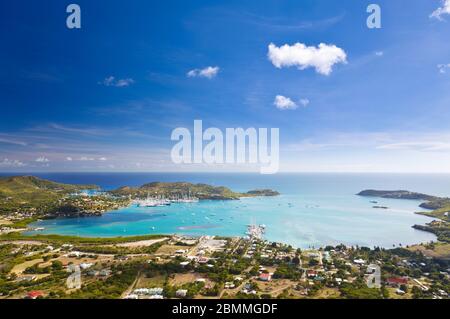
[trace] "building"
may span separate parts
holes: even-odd
[[[235,284],[232,282],[227,282],[224,284],[224,288],[227,289],[233,289],[235,288]]]
[[[386,284],[392,287],[398,287],[401,285],[407,285],[408,283],[408,278],[404,277],[391,277],[386,280]]]
[[[176,297],[181,298],[185,298],[187,294],[188,290],[182,289],[180,289],[176,291]]]
[[[31,291],[27,293],[26,299],[36,299],[43,296],[43,293],[40,291]]]
[[[353,262],[358,265],[364,265],[365,263],[366,262],[362,259],[355,259]]]
[[[269,282],[267,281],[271,281],[272,277],[271,274],[267,273],[261,273],[259,276],[259,280]]]

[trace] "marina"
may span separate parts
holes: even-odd
[[[161,196],[157,197],[153,197],[147,196],[147,198],[143,199],[137,199],[133,201],[133,204],[137,205],[139,207],[160,207],[169,206],[173,203],[195,203],[199,202],[199,198],[193,197],[189,194],[190,195],[182,196],[175,196],[171,198],[166,198]]]

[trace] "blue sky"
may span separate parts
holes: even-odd
[[[255,127],[280,128],[280,171],[341,172],[450,172],[450,13],[450,1],[428,0],[388,0],[229,1],[25,1],[19,0],[0,3],[0,25],[3,30],[0,45],[0,171],[246,171],[255,169],[247,165],[211,166],[176,166],[170,161],[171,133],[175,127],[192,127],[194,119],[202,119],[205,127]],[[275,56],[282,62],[280,67],[268,55],[271,42],[278,50],[285,44],[290,50],[298,43],[317,48],[320,43],[335,47],[345,52],[345,61],[333,63],[329,73],[320,72],[317,65],[289,66],[282,55]],[[78,3],[82,11],[82,30],[69,30],[66,26],[66,5]],[[366,8],[371,3],[380,4],[382,11],[382,29],[368,29]],[[274,103],[277,96],[284,97],[278,108]]]

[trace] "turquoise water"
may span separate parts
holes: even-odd
[[[239,201],[203,201],[199,203],[183,204],[176,204],[166,207],[142,208],[134,206],[107,213],[100,217],[46,220],[34,224],[33,226],[46,228],[41,233],[101,237],[152,234],[174,234],[240,236],[244,235],[247,225],[253,221],[267,225],[266,239],[288,243],[301,248],[338,244],[391,247],[399,244],[406,245],[435,240],[435,235],[410,228],[415,224],[423,224],[429,222],[430,218],[415,214],[421,201],[384,199],[377,199],[378,205],[387,206],[387,210],[372,208],[371,199],[354,195],[360,191],[368,188],[381,189],[404,189],[423,192],[435,195],[447,196],[446,190],[450,190],[450,176],[434,175],[383,175],[335,174],[300,174],[265,176],[246,174],[71,174],[51,174],[44,177],[63,182],[96,183],[107,189],[125,185],[138,185],[152,181],[182,181],[201,182],[227,186],[239,192],[257,188],[271,188],[280,191],[283,195],[276,197],[243,199]]]

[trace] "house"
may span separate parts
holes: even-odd
[[[38,297],[42,297],[43,295],[44,294],[40,291],[31,291],[27,293],[26,299],[37,299]]]
[[[138,288],[133,291],[133,294],[138,295],[144,295],[151,296],[158,295],[162,295],[163,291],[163,288]]]
[[[314,270],[307,270],[307,274],[306,274],[308,278],[315,278],[317,276],[317,272]]]
[[[93,266],[93,264],[91,263],[81,263],[80,266],[81,269],[85,270]]]
[[[255,295],[258,293],[254,290],[248,290],[244,288],[241,292],[248,295]]]
[[[25,281],[29,282],[34,281],[37,277],[34,275],[23,275],[25,276],[21,276],[16,280],[19,282]]]
[[[267,281],[271,281],[272,277],[272,275],[268,273],[261,273],[259,276],[259,280],[269,282]]]
[[[183,261],[185,262],[180,262],[180,266],[184,267],[190,264],[190,262],[188,261]]]
[[[233,289],[235,288],[235,284],[232,282],[227,282],[224,284],[224,288],[227,289]]]
[[[353,262],[358,265],[364,265],[365,263],[366,262],[362,259],[355,259]]]
[[[181,298],[185,298],[187,294],[188,290],[182,289],[180,289],[176,291],[176,297]]]
[[[82,256],[82,253],[77,251],[73,251],[75,252],[70,252],[72,253],[68,254],[68,257],[73,258],[78,258]]]
[[[408,278],[404,277],[391,277],[386,280],[386,284],[393,287],[397,287],[401,285],[407,285],[408,283]]]

